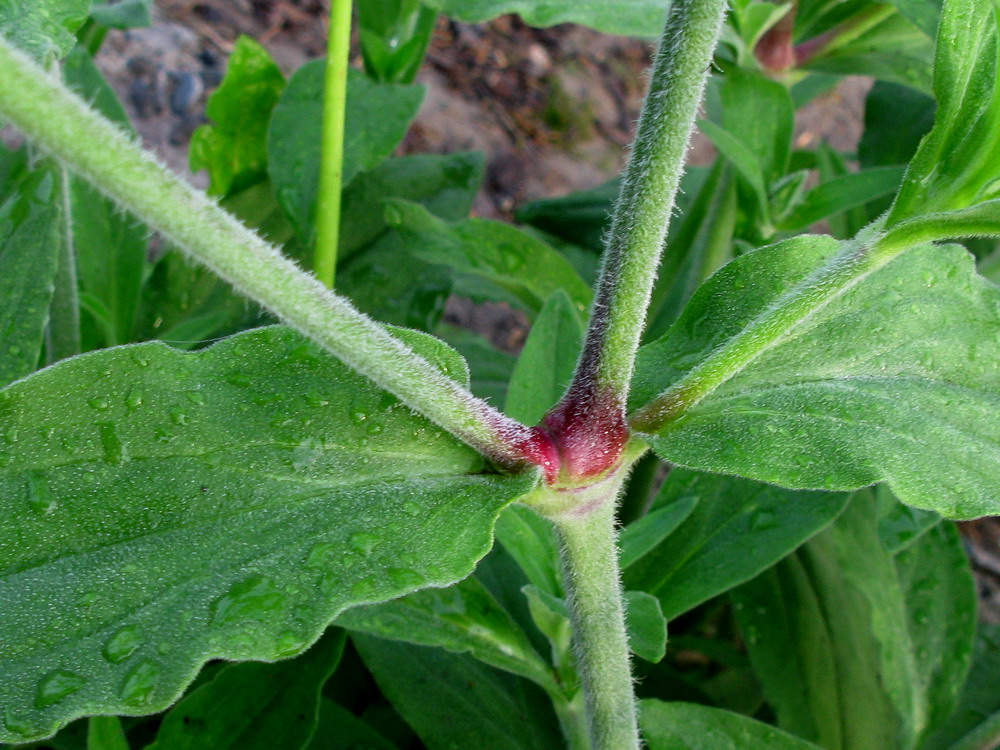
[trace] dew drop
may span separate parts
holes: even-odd
[[[771,509],[762,508],[756,510],[751,514],[750,521],[750,529],[760,531],[771,529],[778,526],[776,515]]]
[[[225,379],[228,384],[241,388],[249,388],[252,384],[252,379],[247,375],[240,373],[233,373]]]
[[[26,738],[34,738],[43,733],[28,718],[9,711],[4,714],[3,724],[11,732]]]
[[[338,556],[338,545],[328,542],[321,542],[312,546],[306,556],[304,563],[307,568],[327,568]]]
[[[212,606],[212,623],[216,625],[234,621],[257,620],[266,619],[283,608],[285,597],[270,578],[256,574],[232,585],[227,593],[217,599]]]
[[[88,400],[88,405],[93,409],[99,411],[104,411],[111,407],[110,401],[106,397],[98,396]]]
[[[50,514],[56,510],[57,506],[57,502],[48,485],[46,478],[40,473],[34,472],[29,476],[28,483],[28,505],[35,512],[44,515]]]
[[[175,425],[182,426],[188,423],[189,418],[186,412],[178,408],[173,408],[170,412],[170,419]]]
[[[16,427],[8,427],[4,432],[4,437],[5,441],[9,444],[14,444],[18,442],[19,436],[18,431]]]
[[[48,673],[40,680],[36,691],[34,704],[36,708],[41,709],[52,705],[62,700],[82,688],[86,681],[83,677],[67,670],[58,669]]]
[[[98,426],[100,439],[103,453],[103,457],[106,463],[116,466],[120,465],[126,461],[126,454],[125,447],[118,434],[116,425],[113,423],[100,423]]]
[[[368,599],[377,596],[379,586],[375,578],[366,578],[357,582],[352,586],[351,593],[352,597],[359,599]]]
[[[9,346],[7,351],[10,356],[18,356],[21,352],[20,346],[15,345]]]
[[[420,586],[424,584],[426,580],[424,576],[417,572],[409,569],[397,568],[390,568],[387,572],[389,579],[395,586],[407,589]]]
[[[156,663],[150,660],[144,660],[135,665],[125,676],[119,694],[120,699],[125,703],[132,706],[139,706],[149,703],[160,677],[161,669]]]
[[[77,600],[77,606],[86,608],[92,606],[99,601],[101,596],[98,591],[88,591],[81,594]]]
[[[139,408],[143,403],[143,396],[141,391],[137,388],[131,388],[126,398],[125,403],[128,410],[133,411]]]
[[[373,435],[383,432],[384,426],[377,422],[373,422],[368,425],[366,430],[367,434]]]
[[[366,556],[370,555],[374,548],[381,542],[381,538],[373,534],[365,532],[359,532],[351,535],[349,541],[352,547]]]
[[[415,517],[420,515],[423,511],[423,507],[418,503],[410,500],[403,503],[402,509],[406,514]]]
[[[205,397],[201,392],[197,391],[186,391],[185,396],[191,403],[196,405],[201,406],[205,405],[206,401]]]
[[[142,368],[148,367],[150,363],[147,358],[138,353],[133,353],[132,359],[136,365]]]
[[[368,416],[366,412],[360,411],[356,411],[350,416],[354,422],[359,424],[367,420]]]
[[[106,641],[102,649],[103,656],[110,662],[116,664],[128,659],[144,643],[137,627],[129,625],[118,629]]]
[[[280,633],[277,637],[274,647],[275,654],[280,657],[286,657],[295,655],[299,653],[303,650],[304,642],[296,633],[290,630],[287,630]]]

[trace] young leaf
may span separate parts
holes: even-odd
[[[212,680],[190,693],[164,716],[155,740],[145,750],[225,750],[232,747],[241,750],[300,750],[306,746],[317,727],[321,690],[340,660],[345,640],[343,631],[330,631],[302,656],[275,664],[257,663],[232,664],[221,669]]]
[[[832,527],[772,571],[732,593],[756,671],[783,727],[826,746],[853,748],[895,746],[913,749],[927,732],[940,725],[953,709],[969,666],[975,626],[976,597],[968,565],[955,527],[940,523],[905,550],[894,555],[885,551],[876,529],[876,503],[872,491],[856,493],[849,508]]]
[[[446,266],[457,272],[480,278],[509,292],[532,312],[538,311],[553,292],[563,289],[579,313],[583,314],[590,302],[590,290],[566,260],[543,242],[514,227],[492,220],[470,219],[450,224],[434,216],[421,206],[403,200],[388,200],[386,204],[386,220],[400,235],[408,252],[427,262]]]
[[[76,42],[74,34],[87,19],[90,10],[91,0],[32,0],[28,3],[21,0],[0,0],[0,33],[18,47],[32,56],[37,62],[45,63],[56,57],[62,57],[70,51]]]
[[[20,742],[45,736],[72,718],[89,713],[144,714],[165,708],[209,658],[270,660],[302,651],[345,607],[393,598],[426,586],[443,586],[465,577],[490,545],[490,529],[500,509],[533,486],[534,475],[500,477],[484,472],[483,458],[293,332],[277,327],[244,333],[199,353],[182,353],[157,343],[106,350],[74,358],[7,387],[0,397],[0,420],[7,436],[0,448],[0,493],[5,521],[0,547],[0,600],[7,615],[0,622],[0,703],[5,709],[0,740]],[[410,331],[405,341],[460,379],[465,376],[460,358],[433,338]]]
[[[0,151],[0,158],[14,179],[0,187],[6,194],[0,203],[0,387],[29,374],[37,368],[53,291],[62,231],[63,215],[59,204],[58,176],[55,170],[44,166],[30,173],[23,172],[11,163],[17,161],[23,166],[24,152]]]
[[[648,699],[641,701],[640,726],[651,750],[757,750],[820,750],[817,746],[749,717],[716,708],[688,703],[666,703],[658,700]]]
[[[311,245],[315,230],[313,220],[319,176],[325,61],[317,60],[304,65],[291,77],[274,110],[268,134],[268,170],[278,197],[303,240]],[[346,186],[360,172],[372,169],[389,157],[404,136],[422,101],[424,90],[422,86],[378,83],[353,70],[348,75],[342,184]]]
[[[524,633],[490,593],[474,576],[445,589],[426,589],[389,602],[349,609],[338,617],[336,624],[354,631],[423,646],[436,646],[455,653],[467,653],[485,663],[531,680],[547,690],[557,689],[551,671],[534,649]]]
[[[681,502],[685,509],[697,500],[682,523],[664,541],[631,564],[624,574],[626,588],[646,591],[658,596],[665,618],[671,620],[710,598],[753,577],[789,553],[832,521],[844,507],[847,496],[839,493],[811,493],[797,492],[735,478],[700,473],[682,469],[674,469],[655,501],[654,508],[668,508]]]
[[[997,512],[1000,427],[1000,351],[995,343],[1000,324],[1000,289],[976,275],[971,256],[962,247],[926,245],[909,250],[787,326],[772,345],[742,362],[731,376],[649,438],[655,451],[665,460],[713,472],[737,474],[790,487],[849,490],[884,480],[904,503],[964,519]],[[815,270],[843,256],[839,243],[829,238],[803,236],[751,252],[730,263],[701,288],[669,334],[640,351],[633,393],[637,405],[654,396],[732,340],[747,335],[743,329],[801,294]]]
[[[517,13],[529,25],[544,27],[565,23],[577,23],[606,33],[648,37],[654,36],[663,25],[667,5],[661,0],[604,0],[600,2],[580,2],[576,0],[428,0],[427,5],[456,20],[466,23],[480,23],[507,13]]]
[[[366,665],[373,674],[383,692],[415,731],[429,750],[451,750],[455,748],[475,748],[483,750],[551,750],[562,745],[557,723],[544,693],[532,683],[486,666],[469,656],[451,654],[443,650],[381,640],[371,636],[355,635],[353,640]]]
[[[266,178],[268,125],[285,83],[284,77],[266,49],[248,36],[240,36],[235,43],[222,84],[209,97],[206,107],[206,114],[213,124],[202,125],[194,133],[191,140],[189,159],[192,171],[207,170],[210,178],[209,194],[222,196]]]
[[[105,198],[86,181],[73,177],[70,181],[71,188],[69,204],[72,216],[72,232],[77,271],[82,291],[98,302],[106,313],[105,335],[95,341],[85,341],[88,349],[125,343],[133,340],[140,292],[146,266],[148,230],[119,209],[113,202]],[[62,73],[68,86],[90,102],[106,116],[128,132],[134,133],[122,104],[89,55],[78,46],[65,58]]]
[[[537,424],[563,394],[572,376],[581,347],[584,333],[579,311],[564,291],[558,290],[548,298],[535,320],[512,375],[504,408],[505,413],[525,424]]]

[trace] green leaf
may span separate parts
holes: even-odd
[[[921,750],[974,750],[994,746],[1000,734],[1000,683],[996,680],[1000,671],[1000,625],[982,625],[972,655],[972,666],[957,707],[949,718],[920,745]]]
[[[662,29],[669,3],[664,0],[563,0],[429,0],[426,4],[454,19],[466,23],[480,23],[508,13],[517,13],[528,25],[544,27],[565,23],[577,23],[606,33],[648,37],[655,37]]]
[[[805,229],[815,223],[853,208],[894,193],[899,185],[904,169],[898,166],[884,166],[843,175],[822,183],[806,193],[802,201],[793,211],[778,222],[778,228],[782,231],[794,232]]]
[[[878,511],[878,533],[883,548],[887,553],[897,554],[920,539],[922,535],[937,525],[941,520],[941,516],[935,512],[916,509],[903,504],[883,485],[879,485],[874,489],[879,506]]]
[[[311,245],[314,234],[313,218],[318,187],[322,136],[322,102],[324,86],[325,60],[315,60],[300,67],[290,79],[273,112],[268,133],[269,173],[279,199],[303,240]],[[372,169],[389,157],[404,136],[422,101],[424,93],[423,86],[381,83],[373,81],[360,72],[351,70],[348,74],[342,171],[342,184],[347,186],[358,173]]]
[[[312,740],[308,746],[308,750],[399,750],[396,746],[377,732],[369,725],[341,706],[325,698],[320,702],[319,722]]]
[[[76,42],[75,33],[87,19],[90,11],[91,0],[0,0],[0,33],[18,47],[43,64],[68,53]]]
[[[756,207],[760,223],[769,224],[768,190],[762,164],[750,147],[726,129],[708,120],[700,120],[697,125],[701,130],[713,143],[721,155],[731,163],[741,177],[748,183],[756,200]]]
[[[976,594],[961,541],[953,525],[940,523],[899,554],[886,553],[876,530],[877,506],[871,491],[858,492],[838,521],[794,556],[732,595],[755,669],[783,727],[827,747],[859,748],[886,747],[915,748],[923,735],[942,723],[954,706],[969,666],[975,627]]]
[[[679,503],[686,509],[695,501],[687,516],[665,540],[630,565],[624,574],[626,588],[646,591],[658,597],[665,617],[669,621],[707,600],[751,578],[775,563],[831,522],[844,507],[847,496],[839,493],[809,493],[792,491],[737,478],[706,474],[678,468],[673,470],[654,502],[654,509],[667,508]]]
[[[426,586],[445,586],[465,577],[491,544],[491,527],[501,508],[532,487],[533,477],[488,475],[481,457],[288,329],[276,327],[239,334],[203,352],[183,353],[155,343],[106,350],[68,360],[8,387],[0,396],[0,418],[7,438],[0,446],[0,493],[5,521],[0,548],[0,603],[7,614],[0,623],[0,703],[5,710],[0,740],[20,742],[45,736],[70,719],[89,713],[145,714],[166,708],[209,658],[270,660],[300,652],[346,607],[394,598]],[[405,342],[463,379],[459,357],[428,335],[409,332]]]
[[[1000,152],[1000,90],[997,84],[998,55],[997,22],[997,0],[951,0],[946,6],[940,22],[934,69],[934,94],[938,104],[934,127],[922,142],[911,162],[902,186],[885,224],[887,229],[903,220],[925,214],[965,208],[979,202],[1000,196],[1000,172],[996,167]]]
[[[736,68],[728,72],[720,89],[723,111],[723,127],[734,136],[755,155],[762,171],[765,183],[771,183],[786,173],[791,149],[794,124],[794,110],[791,98],[785,86],[757,72]]]
[[[564,291],[556,290],[547,300],[534,321],[512,375],[504,408],[508,415],[525,424],[536,425],[563,394],[571,379],[582,344],[584,333],[578,310]]]
[[[497,349],[483,337],[471,331],[442,324],[435,333],[459,352],[468,362],[471,373],[471,390],[477,396],[488,400],[494,404],[502,404],[506,397],[506,390],[516,362],[515,357]]]
[[[938,24],[944,0],[890,0],[906,18],[923,31],[933,40],[936,36]]]
[[[83,292],[97,301],[105,314],[104,336],[88,343],[87,349],[126,343],[133,340],[140,292],[146,268],[148,230],[121,210],[84,180],[74,177],[70,179],[73,240],[78,276]],[[93,104],[99,111],[128,132],[134,132],[121,103],[87,52],[78,46],[67,56],[63,66],[64,78],[68,86]]]
[[[740,370],[649,439],[663,459],[707,471],[737,474],[790,487],[849,490],[884,480],[904,503],[958,518],[970,518],[998,511],[1000,464],[1000,350],[995,346],[1000,323],[1000,289],[975,274],[973,260],[962,247],[925,245],[904,253],[788,327],[778,341],[740,366]],[[801,290],[816,269],[843,258],[841,245],[830,238],[803,236],[748,253],[723,268],[703,286],[668,335],[640,350],[632,392],[639,405],[675,382],[768,310],[785,304]]]
[[[382,202],[389,198],[401,198],[421,204],[434,215],[448,221],[456,221],[467,217],[481,184],[485,168],[484,155],[476,151],[442,155],[421,155],[390,158],[370,171],[359,174],[343,192],[339,258],[346,259],[391,230],[384,220]]]
[[[863,168],[908,163],[916,151],[921,140],[933,126],[937,103],[933,98],[906,86],[877,80],[865,99],[864,128],[858,147],[858,159]]]
[[[361,46],[366,72],[376,80],[407,83],[412,81],[424,59],[434,29],[437,13],[417,0],[372,0],[357,5]]]
[[[519,222],[530,224],[551,234],[598,253],[603,250],[603,239],[608,229],[612,207],[620,191],[620,181],[615,179],[589,190],[576,192],[556,198],[538,200],[525,204],[517,210],[516,217]]]
[[[371,636],[355,635],[353,640],[366,665],[389,700],[418,735],[429,750],[451,750],[455,748],[475,748],[483,750],[551,750],[562,745],[559,729],[547,698],[541,689],[529,682],[484,665],[469,656],[451,654],[443,650],[377,639]]]
[[[240,36],[235,43],[223,81],[207,100],[206,113],[213,123],[200,126],[192,136],[189,157],[191,171],[207,170],[210,178],[209,194],[223,196],[266,178],[268,156],[267,143],[269,121],[285,85],[284,77],[268,52],[261,44],[246,36]]]
[[[230,747],[245,750],[300,750],[307,745],[317,726],[322,687],[338,665],[346,639],[342,631],[331,631],[302,656],[275,664],[247,663],[229,665],[220,670],[211,681],[190,693],[164,716],[154,742],[145,750],[225,750]]]
[[[649,662],[656,663],[663,659],[666,651],[667,637],[667,622],[663,615],[657,598],[645,592],[637,591],[628,591],[624,593],[626,608],[626,622],[629,646],[632,653]]]
[[[841,75],[869,75],[880,80],[898,83],[929,94],[932,86],[932,62],[934,58],[934,44],[921,29],[899,14],[892,14],[880,23],[843,44],[834,45],[830,51],[808,61],[803,67],[808,70]]]
[[[687,703],[668,703],[651,699],[640,701],[640,726],[650,750],[752,750],[819,750],[817,746],[749,717],[716,708]]]
[[[87,750],[131,750],[119,719],[113,716],[95,716],[88,719]]]
[[[567,294],[578,312],[582,314],[590,303],[590,290],[566,260],[546,244],[514,227],[497,221],[481,219],[470,219],[450,224],[434,216],[421,206],[403,200],[390,200],[385,202],[387,222],[396,229],[409,253],[426,262],[444,265],[458,272],[482,279],[510,293],[531,311],[538,311],[553,292],[561,289]]]
[[[0,158],[9,166],[13,181],[4,183],[0,189],[7,193],[0,205],[0,387],[29,374],[37,368],[53,293],[61,236],[62,212],[59,203],[58,177],[53,168],[43,166],[32,172],[22,171],[11,164],[16,161],[23,167],[23,154],[0,151]]]
[[[107,0],[94,0],[89,14],[92,21],[104,27],[118,29],[125,29],[150,26],[152,22],[151,11],[153,0],[118,0],[114,3]]]
[[[631,523],[623,529],[619,542],[621,550],[619,563],[622,569],[628,568],[640,558],[652,550],[675,530],[691,513],[699,501],[699,497],[691,496],[672,501],[665,505],[655,509]]]
[[[495,530],[496,536],[508,553],[515,559],[530,583],[546,594],[561,598],[563,592],[558,557],[558,541],[552,524],[529,507],[521,505],[513,505],[504,510],[497,522]]]
[[[444,589],[426,589],[389,602],[350,609],[340,615],[335,623],[353,631],[417,645],[440,647],[454,653],[466,653],[489,665],[529,679],[547,689],[557,690],[551,671],[534,649],[524,633],[490,593],[474,576]]]

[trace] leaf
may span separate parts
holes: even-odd
[[[843,44],[831,46],[830,51],[809,60],[802,67],[807,70],[842,75],[860,74],[872,76],[880,80],[902,84],[926,93],[932,90],[932,61],[934,57],[934,45],[923,31],[899,14],[892,14],[884,20]]]
[[[525,424],[533,425],[539,422],[545,414],[562,396],[571,379],[582,344],[584,333],[578,310],[564,291],[558,289],[548,298],[535,320],[514,369],[508,390],[504,410],[511,417]]]
[[[44,166],[32,172],[23,172],[11,166],[14,181],[4,183],[0,188],[6,193],[0,206],[0,387],[29,374],[37,369],[54,287],[61,237],[62,212],[59,203],[58,177],[54,169]],[[0,159],[8,163],[21,160],[21,155],[0,150]]]
[[[933,98],[911,88],[899,84],[877,81],[869,92],[865,100],[864,129],[858,148],[858,159],[863,168],[887,165],[907,164],[913,156],[921,140],[933,126],[937,103]]]
[[[322,687],[337,666],[344,647],[345,637],[342,631],[330,631],[302,656],[275,664],[247,663],[229,665],[220,670],[212,680],[190,693],[165,715],[154,741],[145,750],[223,750],[230,747],[245,750],[263,750],[267,749],[300,750],[306,746],[317,727]]]
[[[822,220],[877,199],[894,193],[898,186],[903,175],[903,168],[896,166],[884,166],[843,175],[822,183],[806,193],[802,201],[791,213],[778,222],[778,228],[783,231],[800,231]]]
[[[82,290],[100,304],[106,314],[105,335],[89,343],[88,349],[125,343],[134,339],[140,292],[146,268],[148,230],[103,196],[85,180],[72,177],[70,199],[72,218],[73,241],[78,276]],[[134,133],[123,106],[88,54],[78,46],[67,56],[63,66],[63,75],[68,86],[93,104],[99,111],[128,132]]]
[[[796,492],[740,479],[700,473],[683,469],[674,469],[654,502],[654,509],[668,508],[677,503],[694,504],[688,515],[664,541],[631,564],[624,574],[626,588],[646,591],[658,597],[665,617],[670,621],[699,604],[758,574],[789,553],[832,521],[843,508],[847,497],[841,494]]]
[[[503,511],[497,521],[495,529],[496,538],[517,562],[530,583],[546,594],[561,598],[563,592],[558,557],[558,542],[553,525],[528,506],[513,505]]]
[[[938,22],[944,0],[890,0],[899,10],[901,14],[912,22],[932,39],[936,37]]]
[[[207,170],[210,178],[209,194],[223,196],[266,178],[268,160],[267,143],[269,121],[285,85],[284,77],[268,52],[261,44],[246,36],[240,36],[234,45],[224,80],[208,99],[206,113],[213,123],[200,126],[192,136],[189,155],[191,171]]]
[[[397,746],[390,742],[363,721],[341,706],[324,697],[320,702],[319,721],[316,732],[308,746],[308,750],[398,750]]]
[[[484,155],[478,151],[441,155],[419,155],[391,158],[367,172],[359,174],[345,190],[343,195],[340,249],[340,258],[349,257],[390,230],[384,219],[382,204],[386,198],[401,198],[421,204],[431,213],[446,221],[456,221],[467,217],[481,184],[485,168]]]
[[[377,80],[407,83],[412,81],[423,61],[434,30],[437,13],[416,0],[383,0],[379,2],[367,2],[358,5],[358,22],[360,30],[361,49],[367,73]]]
[[[727,73],[720,89],[723,111],[723,127],[732,134],[755,155],[761,169],[765,183],[771,183],[786,173],[791,149],[794,124],[794,110],[791,98],[785,86],[757,72],[735,68]]]
[[[1000,669],[1000,627],[993,625],[983,625],[980,629],[973,654],[971,670],[962,691],[958,706],[949,718],[920,745],[921,750],[939,750],[988,748],[1000,734],[1000,683],[996,680]]]
[[[557,689],[550,670],[534,649],[524,633],[490,593],[474,576],[444,589],[427,589],[385,603],[349,609],[338,617],[337,624],[350,630],[416,645],[443,648],[453,653],[466,653],[489,665],[529,679],[547,689]]]
[[[936,513],[909,507],[899,502],[884,485],[878,485],[874,490],[879,505],[878,516],[878,533],[883,549],[889,554],[897,554],[919,540],[922,535],[937,525],[941,520],[941,516]]]
[[[675,530],[691,513],[699,501],[697,495],[676,500],[654,510],[634,521],[623,529],[619,542],[621,551],[619,563],[622,569],[628,568],[640,558],[652,550]]]
[[[485,474],[482,458],[286,328],[274,327],[238,335],[199,353],[183,353],[155,343],[106,350],[68,360],[8,387],[0,396],[0,420],[7,432],[0,450],[0,495],[5,523],[0,544],[0,604],[7,614],[0,624],[0,703],[6,710],[0,742],[45,737],[71,718],[90,713],[145,714],[166,708],[209,658],[270,660],[300,652],[346,607],[394,598],[426,586],[445,586],[465,577],[491,544],[491,527],[500,509],[532,487],[533,477]],[[462,380],[461,358],[431,337],[409,331],[406,342]]]
[[[885,551],[875,527],[877,505],[871,491],[857,493],[848,509],[833,526],[777,568],[732,594],[755,669],[783,727],[827,747],[860,748],[891,746],[915,748],[924,734],[940,724],[953,708],[969,666],[975,625],[976,594],[960,540],[952,524],[937,525],[896,556]]]
[[[628,591],[624,593],[626,608],[626,623],[630,650],[639,657],[653,663],[659,662],[665,656],[667,640],[667,622],[662,613],[658,600],[648,593],[639,591]]]
[[[486,666],[468,656],[451,654],[442,650],[382,640],[370,636],[354,635],[353,639],[362,658],[385,695],[417,734],[429,750],[450,750],[454,748],[475,748],[483,750],[551,750],[562,745],[557,723],[544,693],[532,683]]]
[[[612,208],[620,192],[620,180],[614,179],[590,190],[580,191],[556,198],[542,199],[525,204],[517,210],[516,217],[519,222],[530,224],[549,233],[598,253],[603,250],[603,239],[609,227]]]
[[[578,312],[582,314],[590,303],[590,290],[565,259],[541,241],[512,226],[496,221],[481,219],[470,219],[450,224],[435,217],[420,205],[400,200],[390,200],[385,202],[387,222],[399,233],[407,252],[426,262],[444,265],[456,271],[482,279],[509,292],[531,311],[538,311],[551,294],[560,289],[566,292]]]
[[[640,724],[643,735],[649,744],[649,750],[751,750],[818,750],[817,746],[748,717],[720,709],[688,703],[667,703],[652,699],[640,701]]]
[[[442,324],[437,330],[437,335],[458,351],[468,363],[471,371],[471,390],[477,396],[488,400],[494,404],[502,404],[506,396],[506,390],[516,362],[515,357],[494,347],[483,337],[471,331]]]
[[[885,225],[887,229],[906,219],[926,214],[965,208],[979,202],[1000,196],[996,163],[1000,153],[1000,89],[997,85],[998,54],[997,23],[997,0],[951,0],[946,6],[940,22],[934,68],[934,94],[938,104],[933,128],[921,143],[911,163]]]
[[[769,223],[768,192],[762,165],[756,154],[736,136],[721,126],[707,120],[698,121],[699,129],[709,138],[718,150],[721,156],[728,160],[751,188],[756,199],[756,208],[761,222],[765,224]]]
[[[68,53],[76,42],[74,34],[86,21],[90,11],[91,0],[0,0],[0,34],[40,63],[45,64]]]
[[[129,750],[129,745],[120,721],[116,716],[95,716],[88,719],[87,750]]]
[[[153,0],[118,0],[114,3],[107,0],[94,0],[90,12],[90,18],[95,23],[108,28],[125,29],[150,26],[152,22],[151,11]]]
[[[278,198],[303,240],[311,246],[314,235],[313,218],[318,187],[322,136],[322,107],[325,61],[315,60],[300,67],[288,82],[273,113],[268,134],[268,170]],[[424,93],[423,86],[378,83],[351,69],[348,74],[342,171],[342,184],[346,187],[358,173],[372,169],[390,156],[404,136],[422,101]]]
[[[962,519],[996,512],[1000,471],[1000,350],[995,346],[1000,324],[1000,289],[975,274],[972,258],[962,247],[925,245],[907,251],[788,326],[773,345],[742,364],[732,376],[649,439],[662,459],[711,472],[736,474],[789,487],[850,490],[884,480],[903,503]],[[724,267],[701,288],[669,334],[640,350],[633,390],[635,404],[644,403],[738,336],[766,310],[778,310],[806,288],[816,269],[845,258],[836,240],[803,235],[747,254]]]
[[[565,23],[577,23],[606,33],[648,37],[656,37],[662,29],[669,4],[663,0],[553,0],[430,0],[427,4],[453,19],[466,23],[480,23],[508,13],[518,13],[527,25],[545,27]]]

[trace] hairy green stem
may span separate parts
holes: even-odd
[[[26,135],[129,212],[165,236],[247,296],[254,299],[409,406],[491,458],[508,467],[523,464],[525,444],[532,438],[529,429],[510,419],[475,397],[354,307],[297,266],[205,196],[168,171],[124,133],[0,37],[0,113],[23,131]]]
[[[572,512],[553,518],[562,543],[560,554],[573,627],[574,650],[586,701],[591,742],[594,750],[636,750],[640,747],[618,559],[615,501],[621,479],[609,482],[593,499],[600,505],[589,512],[578,513]]]
[[[342,192],[343,158],[347,79],[349,56],[352,0],[331,0],[324,90],[322,144],[320,178],[316,209],[316,242],[314,254],[314,270],[317,277],[330,289],[334,286],[338,250]]]
[[[46,342],[47,359],[50,364],[80,353],[81,349],[79,296],[73,233],[69,171],[57,163],[55,167],[59,185],[62,228],[57,270],[52,301],[50,305]]]
[[[578,400],[595,390],[611,394],[620,404],[626,401],[636,353],[643,330],[652,289],[698,109],[728,0],[673,0],[652,72],[650,87],[638,125],[634,147],[614,213],[597,287],[587,339],[570,390]]]

